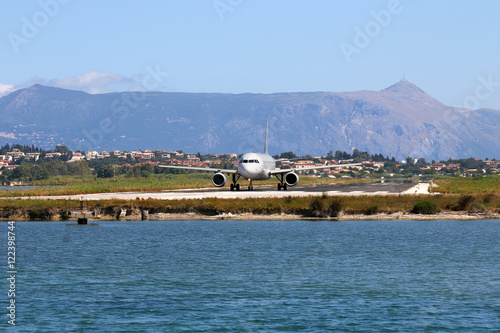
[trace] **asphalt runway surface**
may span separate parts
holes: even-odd
[[[174,200],[187,199],[220,198],[220,199],[243,198],[269,198],[276,197],[321,195],[324,193],[328,195],[389,195],[412,194],[428,194],[428,183],[413,184],[393,183],[388,183],[339,184],[304,185],[295,187],[291,187],[286,191],[278,191],[276,187],[254,185],[254,191],[248,191],[246,186],[242,186],[241,191],[231,191],[226,188],[209,188],[185,190],[177,190],[153,192],[135,192],[103,193],[76,195],[49,196],[31,197],[33,199],[55,199],[78,200],[96,200],[119,199],[125,200],[146,199]]]
[[[358,184],[330,184],[308,185],[293,187],[289,188],[288,191],[299,191],[316,193],[317,192],[329,192],[350,193],[354,192],[373,193],[379,192],[380,193],[391,193],[398,194],[408,190],[416,185],[415,184],[391,183],[360,183]]]

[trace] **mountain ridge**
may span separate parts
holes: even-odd
[[[324,155],[329,151],[358,149],[400,158],[411,157],[441,160],[450,158],[491,157],[500,156],[500,111],[493,109],[467,110],[446,106],[409,81],[402,80],[381,91],[327,92],[311,92],[256,94],[141,92],[120,92],[101,94],[89,94],[81,91],[37,85],[15,91],[0,99],[0,117],[2,124],[0,131],[0,143],[34,144],[43,148],[52,148],[57,144],[64,144],[74,150],[124,150],[153,148],[208,153],[262,151],[266,119],[270,122],[269,146],[271,153],[293,151],[298,154]]]

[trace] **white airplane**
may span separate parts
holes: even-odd
[[[250,182],[248,190],[253,192],[253,180],[267,180],[274,176],[280,181],[277,186],[278,190],[287,190],[288,186],[292,187],[298,184],[299,178],[296,172],[299,171],[340,167],[345,167],[361,165],[361,163],[332,165],[297,168],[280,169],[276,169],[276,162],[273,157],[268,154],[268,147],[267,143],[268,133],[268,124],[266,125],[265,148],[264,154],[252,152],[244,154],[239,160],[237,170],[231,169],[204,168],[202,167],[192,167],[161,165],[159,167],[178,169],[215,172],[212,178],[213,185],[217,187],[223,187],[226,182],[226,178],[224,174],[232,174],[232,184],[230,184],[230,190],[240,190],[240,184],[237,183],[241,176]]]

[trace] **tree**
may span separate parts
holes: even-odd
[[[430,175],[438,174],[437,173],[437,172],[435,168],[431,168],[429,169],[423,170],[423,174]]]
[[[471,157],[471,158],[463,160],[461,160],[461,164],[462,168],[471,169],[479,169],[483,167],[485,163],[481,161],[478,161]]]
[[[371,156],[371,160],[375,161],[376,162],[381,162],[389,159],[387,157],[387,159],[381,154],[376,154]]]
[[[34,165],[29,163],[22,163],[17,167],[13,170],[12,174],[9,177],[9,179],[14,180],[14,179],[31,180],[33,179],[33,173]]]
[[[368,153],[363,151],[357,150],[359,149],[354,149],[352,156],[352,158],[359,158],[361,160],[368,160],[370,157]]]
[[[415,162],[414,163],[414,158],[410,157],[407,157],[406,159],[407,165],[409,165],[413,166]]]
[[[10,145],[8,144],[4,145],[1,149],[0,147],[0,155],[4,155],[8,152],[11,151]]]
[[[90,174],[90,169],[87,161],[75,161],[77,162],[68,163],[68,171],[70,175],[86,175]]]
[[[21,164],[16,168],[13,171],[9,176],[9,179],[14,180],[14,179],[25,180],[36,180],[47,179],[50,175],[47,169],[44,164],[37,165],[25,162]]]
[[[137,178],[141,176],[141,170],[139,166],[134,166],[126,175],[126,177],[135,177]]]
[[[384,168],[386,172],[391,173],[397,173],[397,169],[396,162],[394,161],[388,161],[384,163]]]
[[[97,169],[97,177],[100,178],[109,178],[114,177],[114,166],[112,165],[103,165]]]
[[[67,146],[63,145],[57,145],[55,148],[55,152],[58,152],[62,154],[66,154],[70,152],[69,148]]]
[[[280,158],[285,159],[293,159],[297,158],[297,154],[296,156],[292,151],[287,152],[281,153]]]
[[[427,162],[426,162],[425,158],[419,158],[416,164],[416,166],[421,168],[422,167],[423,167],[427,166]]]
[[[206,154],[202,156],[201,156],[200,160],[203,161],[207,161],[214,160],[215,157],[211,154]]]

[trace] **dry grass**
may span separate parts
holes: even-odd
[[[440,193],[455,194],[492,194],[500,197],[500,175],[495,175],[493,176],[482,177],[466,178],[450,178],[438,180],[433,181],[440,187],[434,189]]]

